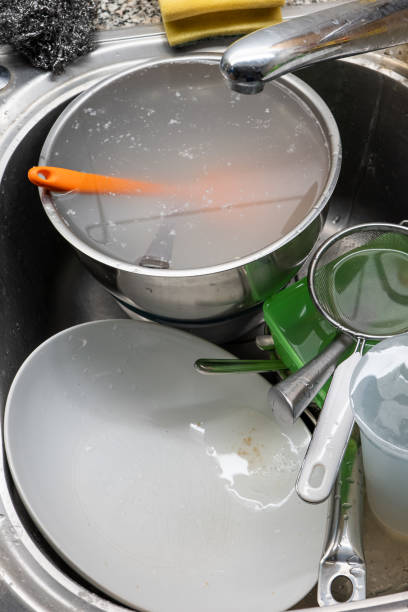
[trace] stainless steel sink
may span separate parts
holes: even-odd
[[[43,141],[52,123],[67,102],[96,81],[123,68],[150,58],[176,55],[168,48],[164,35],[154,26],[102,34],[97,50],[88,57],[79,61],[58,78],[33,70],[7,48],[0,48],[0,133],[0,247],[2,307],[0,311],[1,344],[0,389],[2,412],[12,378],[25,357],[40,343],[52,334],[66,327],[88,320],[126,316],[111,296],[92,279],[53,228],[44,214],[36,189],[26,180],[26,169],[36,164]],[[325,236],[353,223],[378,220],[399,222],[408,216],[406,195],[408,191],[408,65],[377,53],[355,58],[316,65],[302,71],[299,75],[315,88],[329,105],[338,123],[343,140],[344,158],[341,177],[332,200],[324,232]],[[49,547],[30,520],[17,495],[10,477],[2,448],[0,476],[0,610],[10,612],[25,610],[52,611],[125,610],[81,580]],[[408,591],[373,598],[360,603],[335,605],[332,610],[377,609],[408,609]],[[223,48],[218,44],[191,47],[191,52],[206,50],[220,52]],[[376,537],[376,525],[369,520],[366,530],[366,542]],[[399,566],[395,561],[395,578],[391,591],[401,590]],[[381,571],[381,567],[368,559],[368,574]],[[408,560],[408,546],[396,543],[395,551],[405,550]],[[302,602],[303,607],[314,604],[312,594]],[[381,555],[373,543],[369,548]]]

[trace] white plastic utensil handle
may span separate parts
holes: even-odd
[[[354,420],[349,398],[349,385],[352,374],[361,356],[360,352],[356,352],[338,366],[335,372],[324,406],[318,420],[314,433],[297,479],[296,489],[299,496],[305,501],[313,503],[319,503],[325,500],[330,494],[336,480],[337,475],[351,432]]]

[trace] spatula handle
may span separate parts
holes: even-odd
[[[164,189],[160,184],[153,183],[128,179],[81,172],[63,168],[48,166],[38,166],[30,169],[28,173],[29,180],[34,184],[57,192],[74,190],[83,193],[89,194],[93,193],[106,194],[112,193],[119,194],[149,194],[153,195],[163,193]]]
[[[353,427],[354,419],[349,399],[349,385],[352,374],[358,362],[361,358],[361,354],[356,352],[338,366],[336,370],[323,408],[299,474],[296,487],[299,496],[305,501],[313,503],[320,503],[328,497],[334,485],[341,462]]]

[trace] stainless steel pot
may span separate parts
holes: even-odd
[[[124,305],[145,317],[168,322],[192,322],[199,323],[230,318],[253,307],[286,284],[302,265],[315,244],[324,221],[326,206],[333,191],[339,174],[341,159],[341,147],[338,129],[329,109],[313,89],[292,75],[286,75],[270,87],[283,87],[317,123],[324,136],[328,167],[322,187],[316,194],[308,213],[280,239],[255,252],[222,264],[190,269],[162,269],[133,264],[111,256],[86,239],[83,233],[76,232],[58,208],[57,199],[48,191],[40,189],[41,198],[46,212],[55,227],[77,251],[81,259],[94,276]],[[87,126],[75,133],[65,131],[75,123],[77,117],[102,112],[104,122],[111,120],[112,96],[126,87],[126,100],[132,100],[143,85],[147,68],[166,66],[167,73],[182,63],[187,84],[193,71],[204,65],[218,66],[220,57],[217,53],[176,57],[146,64],[106,79],[80,96],[70,104],[55,123],[44,145],[40,160],[41,165],[69,165],[69,154],[74,164],[80,164],[75,146]],[[159,101],[164,97],[169,84],[157,81],[157,97]],[[128,112],[122,104],[118,114]],[[69,140],[67,147],[63,144]]]

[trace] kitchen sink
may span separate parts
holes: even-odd
[[[18,368],[31,351],[49,336],[69,326],[90,320],[127,317],[114,299],[87,272],[68,245],[56,232],[45,215],[36,189],[26,179],[27,169],[37,163],[42,144],[52,124],[66,104],[83,90],[104,77],[148,59],[176,55],[176,51],[169,49],[163,34],[157,27],[141,27],[101,34],[97,49],[87,57],[78,61],[58,78],[36,70],[7,48],[0,48],[0,230],[2,306],[0,324],[2,344],[0,390],[2,417],[9,387]],[[330,204],[322,238],[352,224],[374,221],[399,223],[407,217],[408,171],[408,65],[381,54],[369,54],[355,58],[318,64],[297,73],[319,93],[329,106],[338,124],[343,144],[343,163],[340,179]],[[9,612],[28,610],[57,611],[125,610],[87,583],[62,561],[45,541],[28,516],[13,486],[2,447],[0,482],[0,609]],[[408,609],[408,544],[390,540],[367,511],[364,524],[368,580],[368,601],[335,605],[332,610],[377,609]],[[219,53],[225,47],[218,43],[191,46],[191,53],[204,50]],[[317,603],[312,592],[297,607],[313,607]],[[241,342],[227,347],[238,354],[243,352]],[[253,331],[263,324],[257,312]]]

